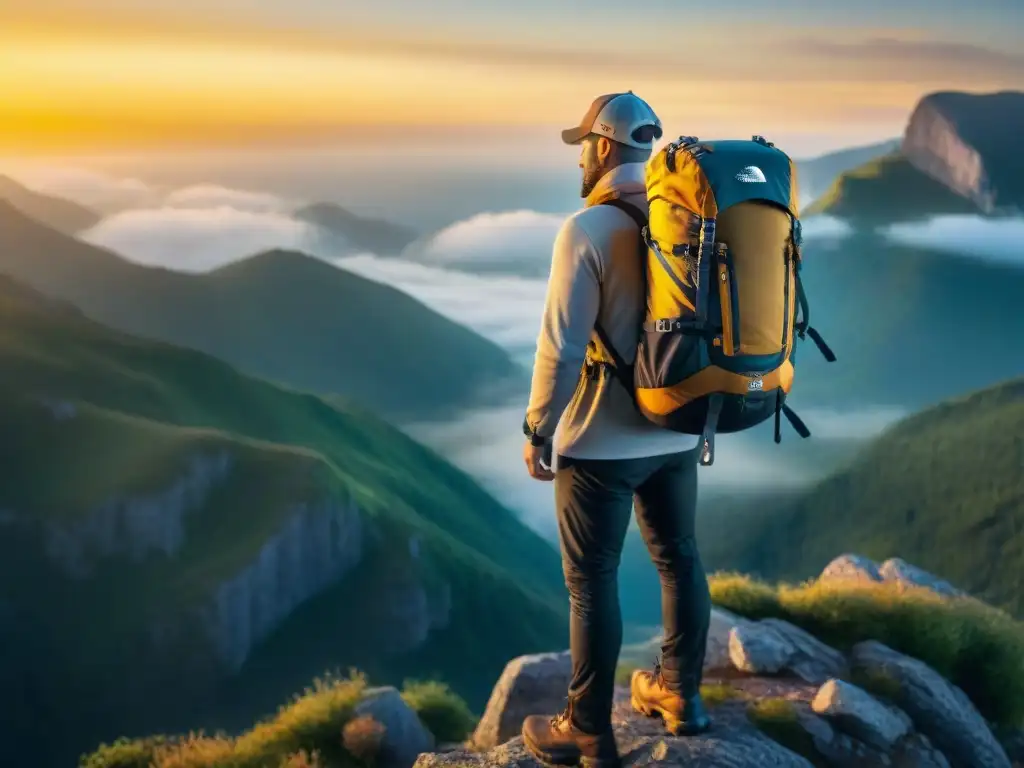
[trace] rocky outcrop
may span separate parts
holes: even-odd
[[[811,705],[812,711],[828,720],[838,729],[878,749],[885,751],[892,750],[901,739],[912,730],[912,722],[906,714],[894,707],[884,705],[865,691],[847,682],[833,679],[828,681],[820,688]]]
[[[843,554],[831,561],[823,570],[817,579],[822,582],[829,581],[854,581],[866,583],[877,583],[883,581],[878,565],[875,561],[857,554]]]
[[[798,725],[809,739],[818,758],[817,762],[832,768],[867,768],[895,766],[899,768],[951,768],[941,752],[934,748],[926,737],[916,733],[911,733],[887,750],[877,748],[835,727],[827,720],[812,713],[801,704],[797,718]]]
[[[1012,768],[1007,750],[1023,740],[1008,731],[1000,734],[1005,749],[966,695],[928,666],[874,641],[858,643],[847,656],[790,623],[776,619],[750,620],[716,609],[711,622],[728,641],[726,659],[713,671],[705,668],[705,697],[714,723],[709,734],[677,738],[667,734],[660,720],[643,717],[632,709],[628,688],[617,687],[612,719],[622,763],[629,768],[655,763],[733,768],[810,765],[833,768]],[[508,664],[494,690],[476,732],[465,747],[420,756],[414,768],[533,768],[538,765],[524,747],[519,731],[528,715],[553,715],[563,710],[572,667],[568,652],[519,657]],[[828,566],[820,578],[871,583],[892,582],[917,589],[923,587],[946,596],[960,595],[960,591],[897,558],[880,565],[856,555],[847,555]],[[869,690],[854,684],[862,679]],[[709,655],[715,643],[709,638]]]
[[[761,733],[746,716],[744,705],[739,702],[715,710],[716,726],[712,732],[698,737],[673,737],[667,734],[660,721],[639,716],[630,709],[627,690],[618,689],[613,719],[619,751],[625,766],[682,765],[698,768],[812,768],[812,763]],[[416,761],[415,768],[537,768],[540,764],[526,750],[518,734],[521,721],[516,728],[516,736],[502,744],[485,750],[462,749],[439,754],[424,754]],[[535,707],[529,714],[546,711]]]
[[[842,654],[818,640],[808,633],[789,623],[778,619],[767,619],[759,622],[749,622],[732,630],[730,634],[729,652],[733,663],[738,670],[755,674],[773,674],[786,670],[811,683],[820,684],[832,677],[843,676],[846,671],[846,662]]]
[[[939,595],[946,597],[963,597],[967,594],[947,582],[929,573],[898,558],[891,558],[883,563],[879,569],[880,575],[884,581],[897,584],[904,587],[915,587],[927,589]]]
[[[126,556],[136,564],[155,551],[167,556],[174,556],[185,543],[185,515],[203,506],[211,490],[228,476],[232,462],[230,454],[223,451],[210,454],[197,454],[189,459],[183,472],[163,487],[146,494],[113,497],[73,521],[48,521],[45,532],[45,551],[49,560],[70,577],[80,579],[89,576],[99,559],[119,555]]]
[[[866,583],[888,583],[897,585],[903,588],[916,588],[925,589],[944,597],[968,597],[967,593],[944,580],[898,558],[890,558],[880,565],[871,559],[855,554],[845,554],[836,558],[825,567],[818,578],[818,582],[851,581]]]
[[[564,708],[572,671],[569,652],[521,656],[512,660],[506,666],[491,694],[484,713],[470,741],[475,749],[482,750],[495,747],[506,742],[519,734],[524,718],[533,714],[556,714]]]
[[[208,604],[201,609],[201,621],[221,660],[229,671],[237,671],[248,657],[253,647],[272,633],[298,606],[338,581],[361,560],[363,522],[356,504],[328,499],[315,504],[298,504],[294,506],[284,526],[264,543],[252,562],[235,575],[217,586]]]
[[[920,101],[910,117],[902,143],[902,151],[912,165],[974,203],[984,212],[991,213],[1003,208],[1024,209],[1024,188],[1019,173],[1024,168],[1017,143],[1024,126],[1024,93],[1006,92],[983,95],[945,92],[930,94]]]
[[[872,678],[885,679],[893,683],[895,703],[911,717],[916,727],[939,747],[955,768],[1010,768],[1010,761],[984,720],[964,693],[922,662],[903,655],[878,642],[868,641],[855,646],[851,654],[854,668]]]

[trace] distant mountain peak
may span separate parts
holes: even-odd
[[[1024,210],[1024,160],[1017,145],[1024,130],[1024,92],[1005,90],[986,94],[946,91],[930,93],[921,99],[911,114],[902,143],[902,151],[913,166],[974,203],[984,213],[993,213],[1003,209]]]
[[[295,218],[314,225],[332,235],[341,239],[355,248],[385,255],[395,254],[400,252],[418,237],[418,233],[410,227],[381,219],[360,216],[339,205],[329,202],[319,202],[304,206],[293,212]]]
[[[102,218],[99,214],[84,206],[66,199],[37,192],[8,176],[0,174],[0,206],[7,206],[45,225],[65,234],[76,234],[97,224]]]

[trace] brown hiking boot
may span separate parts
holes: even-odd
[[[619,768],[621,764],[613,732],[609,730],[600,734],[589,734],[582,731],[573,723],[571,702],[566,710],[554,717],[532,715],[526,718],[522,728],[524,746],[537,760],[548,765],[565,766],[583,766],[587,768]]]
[[[638,670],[633,673],[630,687],[632,708],[639,713],[651,717],[660,716],[667,730],[673,735],[696,735],[708,731],[711,725],[699,693],[691,697],[686,697],[669,689],[662,675],[660,665],[656,664],[654,673]]]

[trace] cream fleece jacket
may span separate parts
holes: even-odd
[[[554,437],[554,453],[578,458],[595,459],[640,458],[696,449],[698,437],[665,430],[647,421],[635,408],[625,388],[607,371],[594,380],[581,375],[589,341],[598,339],[592,328],[599,319],[617,351],[629,363],[633,363],[645,313],[644,274],[646,267],[639,251],[637,226],[627,213],[600,203],[617,197],[647,212],[643,162],[620,165],[605,175],[586,199],[584,208],[567,219],[556,238],[533,372],[526,422],[541,436]]]

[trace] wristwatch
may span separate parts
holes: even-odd
[[[524,417],[523,426],[523,432],[529,439],[532,446],[545,446],[549,441],[549,439],[536,434],[529,424],[527,419]]]

